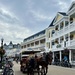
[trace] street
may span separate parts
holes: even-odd
[[[58,66],[50,65],[49,66],[49,67],[47,75],[75,75],[75,68],[67,68]],[[20,64],[19,63],[17,64],[16,62],[12,62],[14,63],[14,68],[13,66],[15,75],[26,75],[28,74],[23,74],[20,70]],[[36,73],[35,75],[37,75]]]

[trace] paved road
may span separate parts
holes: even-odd
[[[15,61],[14,63],[13,61],[14,65],[13,67],[15,75],[26,75],[21,72],[20,71],[20,64],[18,62],[18,65]]]
[[[47,75],[75,75],[75,69],[71,68],[66,68],[58,66],[54,66],[52,65],[50,66],[49,64],[49,67]],[[13,66],[15,73],[15,75],[26,75],[28,74],[24,74],[20,72],[20,67],[19,63],[17,64],[16,62],[12,62],[14,63],[14,68]],[[35,75],[37,75],[36,73]]]

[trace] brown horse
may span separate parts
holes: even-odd
[[[40,68],[41,65],[41,75],[46,75],[48,71],[48,64],[50,64],[51,66],[52,60],[52,52],[48,52],[50,53],[45,53],[44,56],[40,57],[37,57],[35,58],[37,62],[37,66],[38,74],[39,75],[39,74],[40,70],[39,72]]]
[[[51,64],[52,60],[52,52],[47,53],[43,54],[43,56],[36,56],[33,58],[31,58],[27,59],[26,64],[27,62],[27,74],[30,75],[34,75],[34,70],[36,69],[38,73],[38,75],[40,75],[40,71],[41,73],[41,75],[46,75],[48,71],[48,64],[52,65]],[[41,67],[41,68],[40,69],[40,67]]]

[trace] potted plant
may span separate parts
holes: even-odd
[[[55,29],[56,30],[58,30],[57,26]]]
[[[55,43],[58,43],[58,40],[55,40]]]
[[[61,40],[64,40],[63,36]]]
[[[58,48],[62,46],[60,45],[59,43],[56,47]]]
[[[70,38],[73,38],[73,34],[72,35],[71,33]]]

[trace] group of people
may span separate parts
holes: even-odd
[[[13,63],[13,59],[10,57],[5,57],[4,60],[3,71],[3,75],[7,75],[7,73],[10,69],[10,67],[12,71]],[[8,70],[8,71],[7,72],[7,70]]]
[[[66,66],[64,67],[68,66],[69,60],[67,55],[64,55],[64,56],[60,62],[60,59],[56,56],[55,55],[54,61],[54,65],[57,65]]]
[[[68,57],[65,55],[62,60],[63,61],[65,62],[68,61]],[[55,55],[54,61],[57,62],[59,61],[59,58],[56,56]]]

